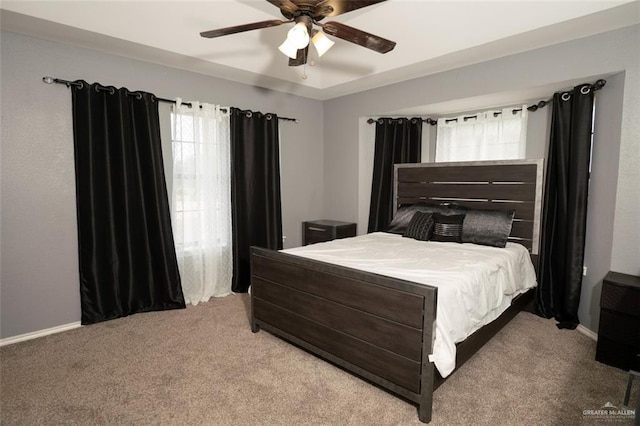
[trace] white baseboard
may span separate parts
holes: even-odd
[[[11,337],[3,339],[0,339],[0,347],[49,335],[81,327],[80,321],[46,329]],[[580,324],[576,329],[579,332],[585,335],[593,340],[597,341],[597,334],[589,329]]]
[[[597,333],[596,333],[580,324],[579,324],[576,329],[576,330],[590,338],[595,341],[597,341]]]
[[[7,338],[0,339],[0,347],[20,342],[37,338],[81,327],[81,323],[79,321],[58,326],[24,334]]]

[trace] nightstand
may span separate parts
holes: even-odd
[[[345,222],[330,220],[315,220],[313,221],[306,221],[302,223],[302,244],[305,245],[337,239],[356,236],[356,223],[350,222]]]
[[[640,277],[614,272],[609,272],[603,281],[600,303],[601,307],[596,355],[596,360],[624,370],[640,370]]]

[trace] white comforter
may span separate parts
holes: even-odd
[[[512,298],[536,285],[535,272],[526,248],[519,244],[508,243],[505,249],[464,243],[423,242],[393,234],[379,232],[371,234],[289,249],[282,251],[290,254],[438,287],[436,331],[433,352],[430,359],[444,378],[455,369],[456,348],[455,344],[465,339],[479,328],[495,319],[510,306]]]

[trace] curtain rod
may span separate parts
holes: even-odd
[[[435,125],[437,124],[437,120],[434,120],[430,118],[425,118],[427,119],[422,119],[422,122],[425,122],[431,125]],[[378,121],[378,120],[370,118],[367,121],[368,124],[372,124]]]
[[[81,83],[61,79],[48,76],[42,78],[42,82],[49,84],[63,84],[68,87],[72,86],[80,86]],[[170,103],[174,104],[177,103],[173,100],[159,97],[152,95],[160,102]],[[287,121],[291,121],[297,123],[300,121],[294,118],[284,117],[277,116],[279,120]],[[98,91],[99,90],[107,91],[111,89],[99,83]],[[181,102],[181,104],[192,108],[192,104],[188,102]],[[221,108],[221,112],[227,112],[227,108]],[[129,92],[128,95],[135,95],[136,92]],[[241,111],[247,113],[251,111]]]
[[[472,115],[463,117],[463,121],[468,121],[466,120],[477,118],[476,114]],[[459,118],[454,118],[450,119],[445,119],[445,123],[453,122],[457,122]],[[512,114],[516,115],[515,114],[522,111],[522,108],[514,108],[516,109],[512,109]],[[494,118],[502,114],[502,111],[496,111],[492,113],[494,117]],[[526,108],[529,110],[530,106],[529,108]]]
[[[527,107],[527,110],[534,112],[541,108],[543,108],[550,103],[554,99],[552,97],[546,100],[542,100],[537,103]],[[606,80],[602,79],[598,79],[595,83],[586,85],[590,90],[597,91],[603,88],[606,84]],[[573,89],[565,91],[562,91],[562,96],[564,101],[569,99],[564,99],[564,96],[571,93]],[[588,94],[588,89],[587,92],[583,92],[583,94]],[[585,88],[583,87],[581,91]]]
[[[550,104],[553,98],[548,99],[540,101],[525,108],[529,111],[534,112]],[[603,88],[606,84],[606,80],[600,79],[595,82],[584,87],[587,87],[595,92]],[[431,125],[436,125],[438,121],[431,118],[427,118],[422,120],[422,121],[427,123]],[[370,118],[367,121],[368,125],[377,122],[377,120]],[[464,119],[465,120],[478,117],[475,115],[470,116],[465,116]],[[514,115],[517,112],[522,111],[522,109],[513,109],[512,112]],[[570,90],[562,92],[563,96],[570,93],[573,90]],[[457,121],[457,117],[453,119],[444,120],[447,122]],[[498,112],[494,112],[494,117],[502,113],[503,112]]]

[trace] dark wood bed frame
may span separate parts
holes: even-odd
[[[420,284],[312,260],[284,253],[253,247],[251,261],[251,326],[254,333],[263,329],[341,367],[418,405],[419,418],[423,423],[431,421],[433,392],[444,380],[427,357],[431,354],[437,316],[437,287]],[[528,247],[536,268],[542,192],[542,160],[521,160],[515,161],[413,164],[396,165],[395,206],[423,201],[438,202],[452,202],[482,209],[511,208],[517,212],[510,239]],[[530,302],[532,293],[528,292],[514,299],[510,308],[497,319],[476,332],[457,345],[456,370]]]

